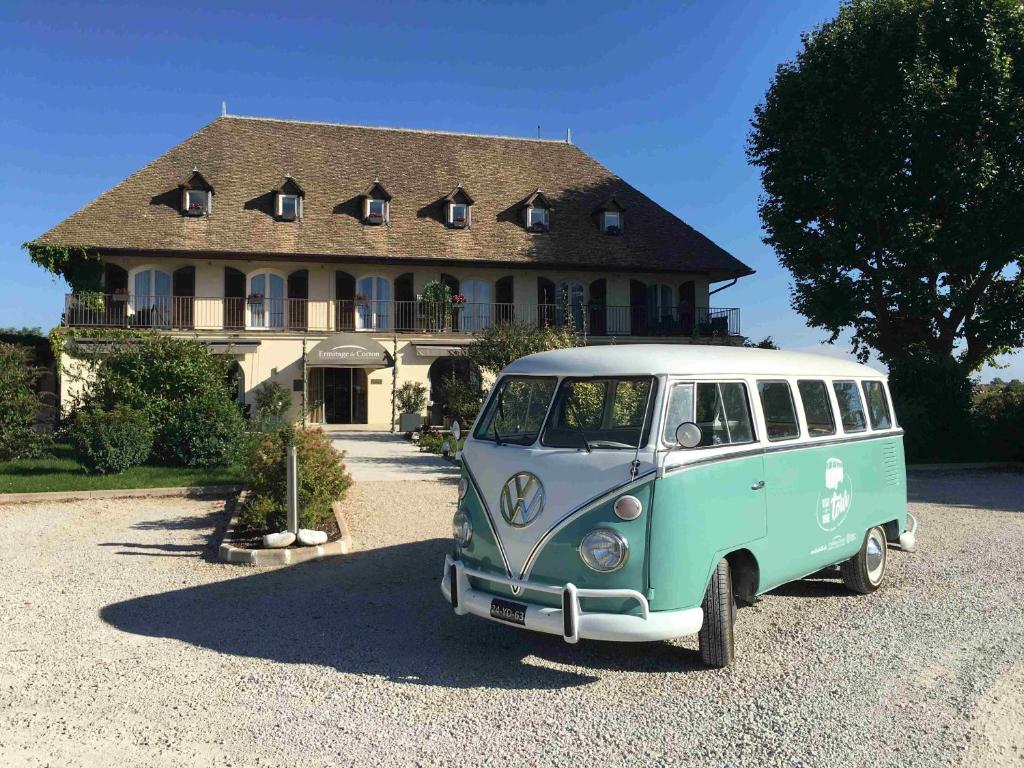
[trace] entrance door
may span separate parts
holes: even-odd
[[[324,422],[330,424],[367,424],[367,379],[365,370],[357,368],[324,368],[323,373]]]

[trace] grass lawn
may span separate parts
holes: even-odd
[[[241,483],[241,470],[233,467],[199,468],[167,467],[146,465],[133,468],[121,474],[109,475],[88,475],[73,457],[70,446],[58,444],[51,455],[42,458],[0,462],[0,493],[124,489]]]

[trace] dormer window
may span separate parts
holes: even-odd
[[[198,216],[206,214],[209,209],[209,193],[204,190],[186,190],[185,212],[187,215]]]
[[[536,231],[538,230],[545,231],[549,230],[549,214],[548,210],[543,208],[531,207],[529,210],[528,221],[530,231]]]
[[[449,195],[444,198],[446,213],[446,222],[449,227],[459,229],[469,228],[471,224],[471,209],[473,200],[460,183]]]
[[[364,200],[363,219],[364,223],[372,225],[381,225],[389,222],[389,211],[391,196],[376,178],[371,188],[363,196]]]
[[[523,204],[526,229],[530,232],[547,232],[550,228],[550,213],[553,207],[544,195],[542,190],[538,189],[527,198]]]
[[[188,216],[201,216],[209,214],[212,209],[213,188],[199,172],[196,168],[185,182],[179,185],[181,193],[181,213]]]
[[[274,190],[275,209],[274,213],[276,218],[282,221],[297,221],[303,219],[304,207],[304,192],[297,182],[288,174],[281,186]]]
[[[619,235],[623,232],[624,216],[624,208],[620,202],[613,196],[595,210],[600,229],[604,234],[611,235]]]

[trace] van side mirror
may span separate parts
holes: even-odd
[[[451,432],[456,442],[460,440],[462,432],[461,431],[461,427],[458,421],[454,420],[451,426]]]
[[[677,427],[675,433],[675,438],[678,445],[683,448],[690,449],[699,446],[703,437],[702,429],[695,423],[689,421],[680,423]]]

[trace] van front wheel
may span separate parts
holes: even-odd
[[[861,594],[868,594],[875,591],[881,584],[885,576],[887,564],[887,541],[883,527],[874,527],[867,531],[862,546],[856,555],[840,565],[841,576],[846,587],[852,591]]]
[[[733,593],[730,568],[727,559],[721,559],[717,564],[702,603],[703,621],[698,637],[700,655],[703,662],[708,666],[716,668],[724,668],[733,662],[735,651],[733,629],[736,610],[736,603]]]

